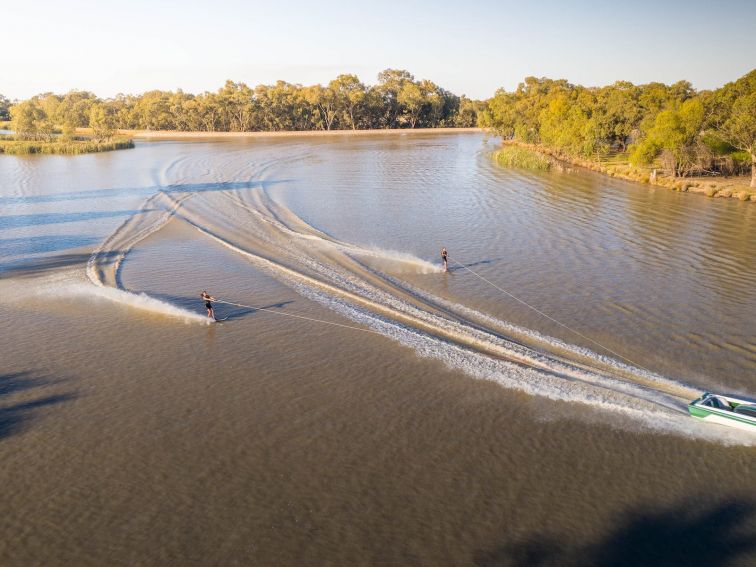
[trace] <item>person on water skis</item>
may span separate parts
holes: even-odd
[[[441,256],[444,266],[444,271],[446,272],[450,271],[448,269],[448,253],[446,248],[442,246],[441,252]]]
[[[202,301],[204,300],[207,311],[207,316],[215,321],[214,309],[211,301],[215,301],[215,298],[210,295],[204,289],[201,294]]]

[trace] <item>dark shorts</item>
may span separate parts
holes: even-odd
[[[211,303],[212,302],[206,301],[205,303],[205,307],[208,309],[212,309],[213,307]]]

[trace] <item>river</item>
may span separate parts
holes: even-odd
[[[137,141],[135,149],[81,156],[0,156],[0,317],[5,321],[0,369],[0,560],[3,565],[202,564],[319,565],[620,565],[667,559],[689,565],[723,561],[746,565],[756,560],[756,435],[690,419],[685,404],[705,390],[756,397],[756,205],[683,194],[585,172],[541,173],[498,168],[488,157],[498,142],[479,133],[351,135],[187,141]],[[213,294],[219,324],[209,324],[199,293]],[[450,271],[441,269],[439,249],[449,249]]]

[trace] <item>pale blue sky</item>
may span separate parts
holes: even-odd
[[[355,73],[366,83],[375,84],[378,71],[390,67],[410,70],[418,79],[428,78],[454,93],[488,99],[499,86],[511,90],[527,75],[565,78],[576,84],[600,85],[623,79],[635,82],[690,80],[696,88],[715,88],[756,68],[756,0],[667,0],[622,2],[588,0],[561,2],[552,0],[384,1],[355,1],[129,0],[0,1],[3,47],[0,51],[0,94],[21,99],[43,91],[64,92],[73,88],[91,90],[105,98],[120,92],[137,93],[156,88],[199,92],[218,89],[227,78],[253,85],[283,80],[303,84],[324,83],[341,73]]]

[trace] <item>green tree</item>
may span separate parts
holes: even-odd
[[[158,90],[153,90],[145,93],[139,98],[133,108],[134,122],[137,128],[151,130],[170,130],[175,128],[175,123],[174,116],[171,112],[171,105],[170,101],[171,93]]]
[[[328,87],[335,95],[336,103],[344,118],[345,123],[349,124],[353,130],[356,129],[356,116],[366,98],[367,94],[365,86],[361,83],[356,75],[342,74],[330,82]]]
[[[720,127],[721,136],[731,145],[740,150],[748,152],[751,158],[751,178],[750,187],[756,187],[756,91],[738,97],[733,104],[730,117]]]
[[[53,132],[49,120],[39,102],[35,99],[23,101],[11,107],[10,111],[12,122],[12,127],[16,138],[24,140],[51,140],[53,136]]]
[[[751,187],[756,187],[756,68],[736,81],[727,84],[707,99],[709,110],[709,122],[717,136],[731,146],[739,150],[747,152],[751,159]]]
[[[411,128],[415,128],[425,101],[421,87],[413,82],[407,81],[401,87],[397,95],[397,101],[402,111],[404,118]]]
[[[598,143],[605,143],[611,146],[616,146],[619,150],[624,152],[634,135],[638,136],[642,113],[639,103],[640,89],[631,83],[623,81],[619,81],[610,86],[599,89],[596,95],[596,100],[594,116],[595,121],[594,125]]]
[[[380,117],[376,117],[375,121],[380,127],[387,128],[395,128],[399,126],[398,119],[402,110],[399,100],[399,94],[402,90],[405,84],[414,82],[414,76],[405,70],[391,69],[387,69],[378,74],[378,83],[373,90],[376,96],[373,107],[376,110],[380,112]],[[377,104],[379,99],[381,104]]]
[[[478,125],[480,116],[487,112],[487,106],[484,102],[472,100],[463,95],[459,99],[456,113],[454,113],[454,125],[458,127],[474,127]],[[485,125],[481,124],[481,126],[488,126],[488,124]]]
[[[339,109],[337,92],[329,87],[323,87],[318,84],[304,89],[304,99],[319,111],[321,120],[320,122],[322,130],[330,130],[336,118]]]
[[[230,131],[246,131],[251,130],[251,119],[254,113],[253,102],[253,91],[245,83],[237,83],[227,80],[223,88],[218,91],[218,102],[220,106],[224,111],[226,115],[226,122]]]
[[[74,91],[69,92],[62,97],[56,111],[56,115],[52,117],[56,123],[63,124],[67,123],[74,127],[87,127],[89,123],[90,108],[92,104],[98,101],[97,97],[92,93],[84,91]]]
[[[92,130],[93,138],[100,142],[110,140],[113,136],[115,132],[116,121],[112,110],[106,103],[95,103],[90,108],[90,115],[89,126]]]
[[[698,99],[689,99],[675,108],[662,111],[656,115],[653,126],[648,133],[647,137],[635,147],[631,155],[631,162],[636,164],[649,163],[662,152],[665,167],[671,175],[676,176],[688,174],[695,161],[693,152],[695,143],[701,134],[704,121],[704,108],[702,102]]]

